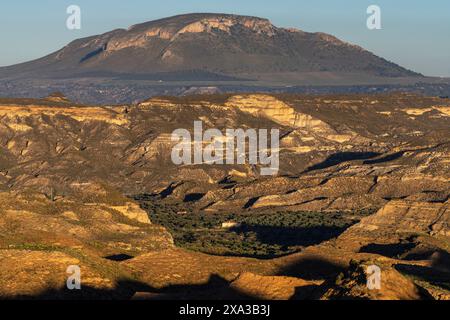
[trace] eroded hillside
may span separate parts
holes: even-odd
[[[47,195],[52,188],[59,196],[89,192],[89,185],[96,183],[104,183],[128,195],[164,193],[165,198],[183,199],[190,194],[201,194],[195,205],[200,210],[236,210],[271,207],[291,207],[308,210],[347,210],[371,207],[379,208],[389,200],[410,198],[445,202],[449,186],[449,127],[450,107],[446,100],[409,95],[328,97],[318,96],[285,96],[245,95],[176,99],[152,99],[138,105],[109,107],[74,106],[68,101],[42,100],[4,101],[0,107],[0,189],[15,191],[29,189]],[[176,142],[171,142],[171,133],[176,129],[182,128],[192,131],[196,120],[203,121],[204,129],[217,128],[223,131],[227,128],[280,128],[281,132],[280,174],[275,177],[260,177],[258,168],[248,165],[219,165],[175,166],[170,159],[171,151]]]
[[[450,101],[443,99],[404,94],[383,95],[311,96],[249,94],[245,95],[197,96],[182,98],[154,98],[135,105],[111,106],[87,106],[74,104],[59,94],[43,99],[0,99],[0,235],[1,259],[0,295],[4,297],[56,296],[71,297],[63,288],[66,264],[81,264],[87,268],[89,293],[84,295],[128,298],[138,291],[146,291],[139,298],[179,297],[186,293],[206,298],[212,289],[227,297],[304,298],[448,298],[449,213],[450,169]],[[277,221],[276,232],[295,236],[282,244],[262,235],[274,233],[274,226],[257,225],[250,233],[256,236],[259,251],[269,258],[272,250],[295,254],[260,261],[250,254],[248,258],[212,256],[173,247],[174,230],[161,227],[151,222],[161,220],[160,211],[171,209],[176,218],[191,214],[201,218],[206,229],[192,232],[223,233],[246,237],[249,229],[217,230],[215,223],[228,221],[230,215],[247,223],[249,218],[289,212],[295,217],[302,212],[316,213],[328,224],[326,215],[339,213],[342,224],[313,225],[324,237],[298,240],[296,229],[309,235],[305,221]],[[173,130],[182,128],[191,131],[199,119],[206,128],[281,129],[279,175],[271,177],[260,176],[260,167],[251,165],[174,165],[171,160]],[[367,260],[381,264],[392,282],[377,296],[351,277],[356,274],[359,280]],[[394,281],[403,281],[406,292],[397,292]],[[209,227],[203,217],[222,217]],[[191,235],[181,239],[189,244]],[[351,259],[364,262],[350,264]],[[243,242],[254,239],[236,238]],[[268,283],[259,288],[255,283]]]

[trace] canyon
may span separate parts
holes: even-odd
[[[72,102],[61,93],[39,99],[0,99],[0,298],[121,299],[201,299],[212,297],[246,299],[449,299],[449,236],[450,152],[449,131],[450,103],[449,99],[405,93],[371,95],[357,94],[336,95],[248,94],[197,95],[182,97],[155,97],[133,104],[97,106]],[[280,170],[277,176],[261,176],[258,165],[241,164],[219,165],[174,165],[169,157],[174,144],[170,133],[181,128],[192,131],[194,121],[201,120],[206,128],[280,129]],[[204,233],[226,239],[240,239],[237,243],[254,240],[260,253],[249,247],[241,256],[234,245],[214,240],[189,247],[193,237]],[[81,265],[83,291],[65,290],[67,265]],[[376,264],[384,274],[382,290],[372,291],[366,288],[366,267]],[[171,224],[198,216],[191,231],[181,237]],[[270,234],[293,236],[282,243]],[[276,225],[263,225],[271,217],[276,217]],[[230,223],[231,228],[221,229],[222,223]],[[327,225],[337,219],[343,224]],[[218,220],[210,224],[201,221]]]

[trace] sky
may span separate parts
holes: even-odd
[[[4,66],[36,59],[60,49],[74,39],[103,33],[119,28],[126,28],[134,24],[184,13],[203,12],[228,13],[257,16],[270,19],[274,25],[281,27],[293,27],[309,32],[323,32],[332,34],[345,41],[359,45],[376,54],[405,67],[429,76],[450,76],[450,0],[425,1],[421,0],[281,0],[274,1],[260,0],[88,0],[19,0],[0,2],[0,66]],[[81,9],[81,30],[70,30],[65,26],[68,16],[66,12],[68,5],[78,5]],[[366,25],[368,15],[366,11],[369,5],[378,5],[381,10],[381,30],[369,30]]]

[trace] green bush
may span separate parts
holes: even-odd
[[[370,213],[366,211],[359,213],[344,213],[338,212],[334,213],[316,212],[271,212],[244,214],[200,213],[188,209],[184,206],[175,204],[171,205],[160,203],[159,200],[142,202],[144,208],[148,210],[152,222],[163,226],[169,230],[173,236],[177,246],[211,254],[224,255],[247,256],[263,258],[270,258],[296,252],[309,245],[313,245],[336,237],[346,229],[358,221],[355,217],[362,217]],[[233,221],[240,223],[240,227],[229,229],[221,229],[222,222]]]

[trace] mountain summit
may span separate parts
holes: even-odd
[[[60,50],[41,59],[5,68],[0,68],[1,74],[8,76],[26,75],[28,77],[97,77],[101,76],[151,78],[152,75],[172,74],[178,80],[203,78],[222,80],[241,78],[256,79],[262,76],[296,75],[305,73],[348,74],[381,77],[413,77],[417,74],[379,57],[359,47],[342,41],[333,36],[322,33],[309,33],[294,29],[287,29],[274,26],[269,20],[255,17],[224,14],[197,13],[176,16],[135,25],[127,29],[119,29],[100,35],[76,40]]]

